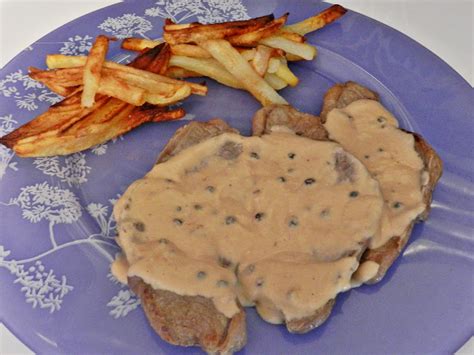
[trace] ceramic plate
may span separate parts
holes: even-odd
[[[315,61],[291,64],[301,82],[297,87],[283,90],[282,95],[298,109],[312,113],[319,113],[324,92],[336,82],[354,80],[380,93],[383,104],[399,119],[403,128],[421,133],[434,147],[445,162],[445,171],[434,195],[433,208],[429,221],[416,226],[408,246],[382,282],[374,286],[364,286],[339,296],[332,315],[323,326],[305,335],[290,335],[284,327],[265,324],[252,309],[248,311],[248,343],[242,353],[262,354],[367,353],[443,353],[455,351],[474,331],[472,301],[474,297],[473,276],[474,257],[473,170],[474,95],[470,85],[444,62],[414,41],[387,26],[354,12],[348,12],[341,20],[308,36],[308,41],[318,47],[319,55]],[[8,149],[0,146],[0,277],[1,293],[0,320],[36,353],[200,353],[197,348],[187,349],[167,345],[151,330],[136,297],[109,274],[109,264],[118,250],[114,242],[115,225],[111,215],[113,204],[130,183],[145,174],[152,166],[158,153],[173,133],[188,120],[204,120],[221,117],[245,134],[250,134],[250,117],[260,106],[249,94],[228,88],[208,80],[209,97],[193,97],[182,104],[189,115],[182,121],[145,125],[118,139],[69,156],[29,159],[18,158]],[[0,135],[4,135],[45,110],[61,98],[27,77],[27,66],[43,67],[46,53],[86,54],[95,36],[102,33],[120,38],[130,37],[161,38],[163,20],[168,17],[178,22],[199,21],[210,22],[241,19],[272,13],[280,15],[287,11],[291,12],[289,24],[330,6],[316,1],[161,0],[153,2],[125,2],[99,10],[65,25],[28,47],[0,71]],[[115,42],[108,53],[111,59],[123,62],[131,60],[130,52],[123,52]]]

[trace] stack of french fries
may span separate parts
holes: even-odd
[[[277,92],[287,86],[296,86],[299,80],[288,67],[288,61],[313,60],[317,54],[316,48],[307,43],[304,36],[308,33],[319,29],[341,17],[346,11],[342,6],[334,5],[322,12],[296,24],[286,25],[288,14],[275,19],[273,14],[249,20],[204,25],[199,23],[177,24],[167,19],[164,28],[163,41],[129,38],[122,41],[122,48],[140,52],[139,56],[127,66],[105,60],[111,38],[98,36],[88,56],[67,56],[59,54],[47,55],[46,62],[49,71],[30,67],[30,77],[42,83],[65,99],[28,123],[0,138],[0,143],[14,150],[18,156],[33,157],[69,154],[89,148],[125,133],[145,122],[155,122],[178,119],[186,115],[183,109],[170,110],[169,106],[192,95],[207,95],[206,85],[177,80],[190,77],[208,77],[233,88],[246,90],[264,105],[289,103]]]
[[[271,15],[248,20],[205,25],[198,23],[176,24],[167,19],[164,28],[163,40],[170,45],[172,55],[165,75],[176,78],[203,76],[211,78],[223,84],[234,88],[248,90],[262,105],[277,104],[287,104],[286,100],[276,92],[288,86],[296,86],[299,80],[288,67],[288,61],[311,60],[317,56],[317,49],[306,42],[304,35],[319,29],[341,17],[347,11],[339,5],[333,5],[322,12],[303,21],[290,25],[286,25],[288,13],[276,19]],[[127,38],[122,43],[122,48],[129,50],[139,51],[156,46],[163,42],[136,38]]]
[[[68,56],[56,54],[48,55],[46,60],[49,71],[30,67],[30,77],[43,83],[53,91],[67,98],[49,108],[46,112],[0,139],[0,143],[14,150],[17,155],[24,157],[34,157],[71,154],[91,147],[123,134],[145,122],[155,122],[179,119],[185,115],[185,111],[181,109],[170,110],[168,106],[186,98],[192,94],[207,95],[207,86],[178,80],[159,74],[165,72],[171,55],[169,46],[165,44],[146,51],[135,59],[130,65],[123,65],[105,60],[110,38],[98,36],[88,56]]]

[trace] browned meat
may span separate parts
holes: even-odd
[[[200,296],[181,296],[169,291],[154,289],[139,278],[133,277],[128,280],[129,286],[140,298],[147,317],[152,327],[160,336],[164,340],[172,344],[184,346],[199,346],[208,353],[215,354],[222,354],[231,353],[239,350],[246,344],[245,312],[242,310],[230,320],[216,310],[211,299]]]
[[[270,105],[261,109],[254,114],[252,129],[254,135],[260,136],[271,132],[272,128],[277,126],[289,129],[296,134],[305,137],[316,140],[327,140],[327,133],[319,117],[309,114],[300,112],[290,106],[284,105]]]

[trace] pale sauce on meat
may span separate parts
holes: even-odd
[[[378,184],[359,161],[345,151],[337,143],[314,141],[281,131],[260,137],[245,137],[227,132],[186,149],[167,161],[156,165],[144,178],[133,183],[116,204],[114,213],[118,226],[118,241],[127,259],[119,259],[113,269],[120,280],[136,275],[155,288],[171,291],[181,295],[199,295],[211,298],[217,309],[229,318],[239,311],[238,301],[245,306],[255,305],[263,318],[272,323],[278,323],[307,316],[325,304],[339,293],[351,287],[351,277],[359,264],[358,259],[379,228],[383,201]]]
[[[423,200],[422,186],[428,184],[428,175],[424,171],[424,163],[416,151],[413,135],[402,131],[398,127],[398,123],[394,116],[378,102],[373,100],[358,100],[342,109],[334,109],[329,112],[325,126],[331,138],[341,144],[345,149],[356,157],[364,164],[375,179],[379,182],[384,200],[382,219],[379,231],[371,241],[370,248],[376,248],[384,244],[392,237],[402,235],[408,227],[425,209],[425,204]]]

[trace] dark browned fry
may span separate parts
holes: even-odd
[[[203,25],[201,24],[195,24],[192,26],[174,30],[167,30],[166,27],[170,28],[169,25],[164,27],[164,33],[163,37],[166,42],[172,45],[183,43],[198,43],[198,42],[210,39],[221,39],[226,37],[240,35],[246,33],[255,31],[270,22],[274,19],[273,15],[269,15],[249,20]]]
[[[289,13],[286,13],[281,17],[270,22],[269,22],[262,27],[254,31],[234,36],[227,38],[230,43],[235,46],[248,47],[253,47],[257,45],[259,40],[263,38],[268,37],[275,33],[286,23]]]
[[[147,70],[148,71],[158,74],[164,75],[165,74],[169,64],[169,62],[171,55],[170,45],[168,43],[164,43],[158,55],[157,56],[151,63],[148,67]]]

